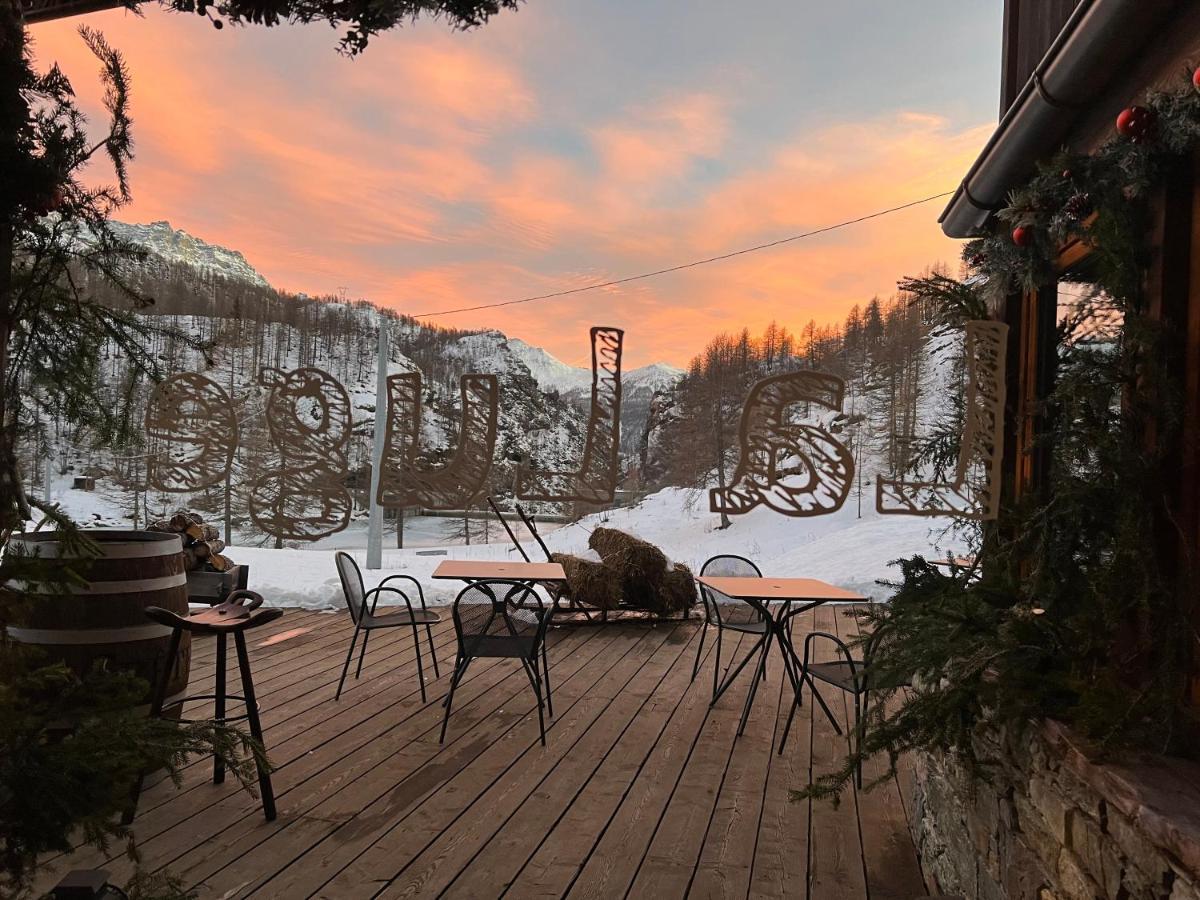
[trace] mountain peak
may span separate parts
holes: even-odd
[[[249,263],[241,252],[210,243],[181,229],[173,228],[168,220],[159,220],[146,224],[132,224],[113,221],[109,225],[118,237],[143,248],[167,263],[184,264],[202,272],[214,274],[235,281],[241,281],[265,288],[270,286],[266,278]]]

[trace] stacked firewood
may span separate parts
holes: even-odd
[[[149,526],[150,531],[178,534],[182,537],[186,571],[207,570],[223,572],[231,568],[235,563],[222,553],[226,545],[219,537],[218,529],[214,526],[205,523],[200,515],[185,510],[176,513],[168,519],[156,521]]]

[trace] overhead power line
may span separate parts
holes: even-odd
[[[413,314],[413,318],[424,318],[503,307],[563,297],[633,282],[722,261],[776,247],[864,222],[927,203],[954,194],[952,189],[937,194],[834,224],[769,242],[677,265],[624,277],[544,294],[497,302]]]

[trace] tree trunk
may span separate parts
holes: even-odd
[[[21,528],[30,511],[21,482],[16,456],[16,427],[17,409],[10,392],[9,347],[14,323],[13,266],[17,196],[13,186],[0,187],[0,539]],[[0,0],[0,172],[15,173],[21,153],[18,133],[28,118],[28,109],[20,90],[20,77],[23,67],[24,30],[16,0]]]

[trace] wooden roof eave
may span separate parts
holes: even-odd
[[[947,236],[965,239],[983,233],[993,213],[1001,207],[1010,189],[1033,170],[1035,164],[1060,148],[1092,101],[1099,97],[1125,63],[1136,55],[1169,15],[1182,4],[1177,0],[1082,0],[1000,122],[939,219]]]

